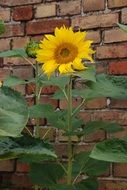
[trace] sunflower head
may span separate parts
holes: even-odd
[[[55,29],[55,34],[53,35],[45,35],[45,37],[43,41],[41,41],[39,47],[41,48],[37,51],[36,58],[38,62],[43,63],[43,64],[42,68],[43,72],[49,76],[56,70],[61,74],[65,74],[72,73],[78,70],[79,71],[83,70],[86,68],[82,61],[84,59],[93,62],[92,55],[95,52],[91,49],[91,45],[92,41],[88,40],[85,40],[86,32],[82,32],[78,31],[79,32],[73,32],[72,28],[66,28],[64,25],[63,27]]]
[[[27,45],[26,50],[27,55],[32,58],[36,58],[36,54],[38,53],[36,53],[39,48],[39,43],[35,41],[31,40]]]

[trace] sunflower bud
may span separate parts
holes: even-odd
[[[36,52],[39,48],[39,43],[35,41],[33,41],[31,40],[27,45],[26,49],[26,53],[27,53],[29,57],[34,58],[36,58]]]

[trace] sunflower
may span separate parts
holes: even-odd
[[[63,74],[72,73],[78,70],[78,71],[86,69],[82,61],[84,59],[93,62],[92,55],[95,52],[91,49],[91,45],[92,41],[88,40],[85,40],[86,32],[82,32],[78,31],[79,32],[73,32],[72,28],[66,28],[64,25],[63,27],[55,29],[55,34],[53,35],[45,35],[44,41],[43,39],[40,44],[40,48],[37,52],[36,59],[38,62],[43,63],[42,69],[44,73],[48,75],[50,77],[51,74],[56,70],[58,70],[60,74]]]

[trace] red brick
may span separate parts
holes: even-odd
[[[3,51],[11,49],[10,48],[10,39],[0,39],[0,51]]]
[[[125,111],[120,110],[122,111],[113,111],[109,110],[111,111],[97,111],[94,113],[93,113],[91,117],[92,117],[92,120],[100,120],[113,122],[117,122],[122,125],[127,125],[127,112]]]
[[[10,75],[11,71],[10,69],[0,68],[0,80],[3,80]]]
[[[124,109],[122,108],[127,108],[127,100],[119,100],[111,99],[110,106],[110,108],[119,108]]]
[[[13,20],[18,21],[31,20],[33,15],[33,11],[32,6],[26,6],[22,7],[18,7],[14,8],[12,15],[13,13]]]
[[[14,67],[13,70],[13,75],[19,77],[23,79],[29,79],[33,77],[33,71],[32,67]]]
[[[109,65],[109,69],[108,70],[109,74],[118,74],[122,75],[127,74],[127,61],[119,61],[115,62],[110,62]]]
[[[32,183],[30,181],[28,177],[28,175],[21,174],[19,173],[15,173],[17,174],[12,174],[10,180],[11,184],[16,188],[22,188],[20,187],[28,189],[31,187],[32,187]]]
[[[1,37],[6,37],[19,36],[23,36],[24,34],[24,26],[21,24],[11,24],[13,25],[9,24],[7,25],[5,25],[5,33],[0,36]]]
[[[27,45],[29,41],[29,38],[27,37],[23,37],[21,38],[13,38],[12,45],[13,50],[14,49],[19,48],[25,48]]]
[[[47,4],[39,4],[36,8],[36,12],[35,17],[38,18],[51,17],[56,15],[56,4],[54,3],[51,3]]]
[[[2,8],[4,9],[0,9],[0,18],[4,21],[10,21],[10,9],[8,8]]]
[[[105,132],[101,130],[100,130],[96,132],[95,132],[90,135],[86,135],[88,136],[84,137],[84,141],[86,142],[90,142],[88,143],[92,142],[96,142],[101,141],[105,139]]]
[[[127,34],[123,31],[120,29],[113,29],[105,31],[104,36],[104,42],[107,43],[118,42],[127,41]]]
[[[100,32],[98,31],[88,31],[86,36],[86,40],[92,40],[94,44],[95,43],[100,43],[101,39]]]
[[[59,13],[57,14],[62,15],[72,15],[79,14],[81,11],[81,4],[80,0],[71,0],[69,1],[61,1],[59,5]]]
[[[28,164],[19,162],[17,160],[16,171],[19,172],[28,172],[30,168],[30,166]]]
[[[72,19],[72,26],[74,27],[78,27],[82,29],[86,29],[99,28],[108,27],[115,26],[117,24],[118,20],[118,13],[111,13],[109,14],[94,15],[86,16],[81,16],[73,18]]]
[[[84,12],[95,11],[100,10],[104,10],[105,8],[105,1],[103,0],[99,1],[101,0],[83,0],[83,8]]]
[[[99,190],[127,190],[127,183],[125,180],[124,182],[124,178],[123,181],[119,181],[118,179],[118,181],[114,180],[114,181],[109,180],[109,181],[107,180],[103,181],[105,180],[101,181],[100,182],[100,186]]]
[[[50,141],[55,141],[56,134],[56,130],[54,128],[50,127],[45,127],[47,128],[42,127],[41,129],[40,127],[39,136],[41,139],[46,139],[44,140],[48,139]]]
[[[21,1],[17,0],[0,0],[0,5],[1,5],[4,6],[2,5],[8,6],[12,6],[21,5],[34,4],[39,3],[43,0],[19,0]]]
[[[87,102],[86,107],[88,109],[97,109],[106,108],[107,104],[107,102],[106,98],[98,98]]]
[[[15,164],[14,160],[9,160],[5,161],[1,161],[0,164],[0,172],[13,172],[14,170],[15,165],[13,164]]]
[[[84,120],[84,122],[87,122],[91,120],[91,113],[89,112],[80,112],[79,115],[80,118]]]
[[[57,87],[55,86],[46,86],[48,87],[43,87],[41,93],[41,94],[46,95],[50,95],[54,93],[57,89]],[[35,86],[32,82],[30,85],[29,83],[26,87],[26,93],[29,95],[34,93],[35,91]]]
[[[108,0],[108,7],[111,8],[116,8],[119,7],[117,8],[127,6],[127,1],[125,0]]]
[[[127,53],[126,48],[127,50],[127,44],[119,44],[117,45],[108,45],[97,47],[96,55],[98,59],[102,59],[117,58],[123,58],[127,57]]]
[[[113,175],[116,177],[127,177],[127,164],[114,164],[113,171]]]
[[[67,26],[69,26],[69,20],[65,19],[61,19],[57,20],[45,20],[33,22],[28,22],[26,26],[26,30],[27,34],[39,34],[46,33],[50,33],[54,32],[55,27],[60,27],[64,25]]]
[[[45,96],[41,97],[41,103],[46,104],[51,104],[54,108],[58,108],[58,100],[54,99],[50,99],[52,98],[49,96]]]
[[[4,65],[10,66],[11,65],[20,65],[18,66],[25,65],[30,65],[30,62],[29,62],[23,58],[15,57],[7,57],[9,58],[4,58]],[[35,61],[35,60],[30,58],[28,60],[32,62],[34,65]]]
[[[122,23],[125,23],[126,25],[127,21],[127,9],[126,9],[122,11],[122,19],[121,17]]]
[[[60,109],[67,109],[67,101],[65,99],[61,99],[59,105],[60,103],[59,107],[60,105]],[[81,104],[81,98],[75,98],[74,100],[73,98],[72,104],[74,108]]]

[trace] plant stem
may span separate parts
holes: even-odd
[[[40,94],[39,96],[40,90],[38,82],[39,68],[39,66],[37,62],[36,64],[35,67],[36,65],[35,74],[35,105],[38,105],[40,101]],[[36,118],[35,134],[35,138],[39,138],[39,118]]]
[[[35,66],[36,67],[35,70],[35,105],[38,105],[40,101],[40,97],[39,92],[40,94],[40,88],[38,82],[39,70],[39,66],[37,62]],[[35,138],[39,138],[39,118],[37,118],[35,119],[36,123],[34,136]],[[39,190],[39,186],[37,185],[35,185],[35,190]]]
[[[72,138],[70,135],[68,138],[68,161],[67,176],[67,183],[69,186],[72,182],[72,155],[73,157],[72,148]],[[71,131],[72,127],[72,80],[70,76],[70,81],[68,85],[68,132]]]

